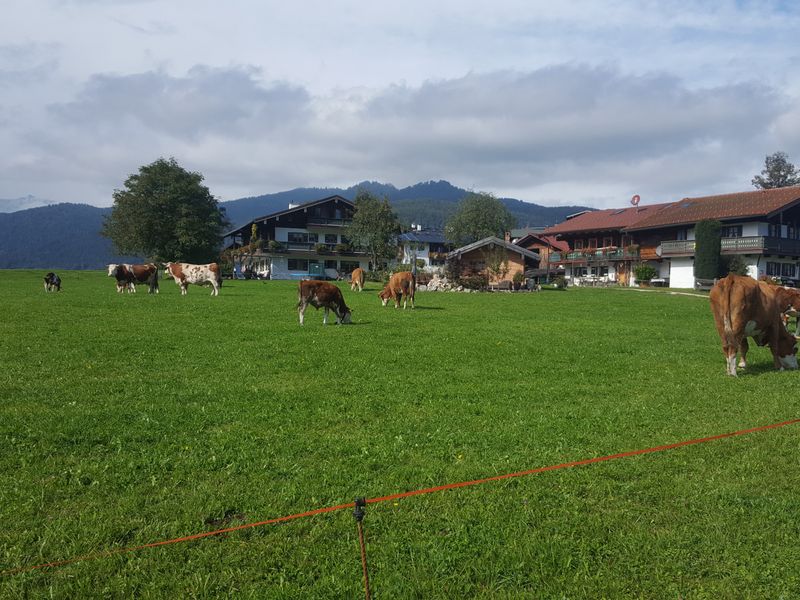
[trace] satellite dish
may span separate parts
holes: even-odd
[[[662,256],[663,248],[662,250],[662,245],[659,244],[656,248],[655,251],[656,255],[660,257]]]
[[[631,198],[631,203],[633,206],[637,206],[639,204],[640,200],[640,195],[636,194]]]

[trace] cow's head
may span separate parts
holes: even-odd
[[[113,263],[107,265],[108,271],[108,276],[115,276],[115,272],[118,266],[118,265]]]
[[[166,262],[168,263],[164,263],[164,277],[168,277],[172,276],[172,271],[173,263],[171,262]]]
[[[382,302],[382,306],[385,307],[392,298],[394,294],[392,292],[388,285],[378,294]]]
[[[352,310],[346,307],[343,307],[339,316],[340,324],[352,324]]]
[[[781,328],[781,334],[778,340],[777,356],[780,363],[781,369],[791,369],[793,370],[798,368],[797,355],[797,339],[783,328]]]

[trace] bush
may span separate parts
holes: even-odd
[[[748,265],[741,255],[722,256],[722,271],[720,274],[723,276],[732,273],[745,276],[748,276]]]
[[[719,221],[709,220],[698,221],[695,227],[695,236],[696,240],[695,253],[694,274],[695,278],[702,279],[714,279],[719,275],[720,269],[720,260],[721,242],[720,231],[721,225]]]
[[[267,244],[267,249],[270,251],[274,251],[272,252],[278,251],[283,249],[283,244],[280,242],[276,240],[270,240]]]
[[[553,286],[559,289],[566,289],[567,285],[567,279],[562,275],[558,275],[560,276],[555,277],[552,281]]]
[[[391,274],[389,271],[383,270],[374,270],[372,271],[367,271],[365,275],[365,280],[368,281],[382,283],[384,284],[387,283]]]
[[[326,244],[322,243],[317,243],[314,247],[315,252],[318,254],[327,254],[331,251],[330,250]]]
[[[489,281],[488,280],[488,276],[484,275],[472,275],[474,276],[461,277],[457,279],[457,284],[462,286],[467,289],[484,290],[488,288]]]
[[[348,253],[352,252],[352,248],[350,244],[344,243],[337,243],[334,248],[335,252],[340,253]]]
[[[637,282],[648,282],[656,276],[657,272],[655,268],[648,264],[643,263],[638,265],[634,270],[634,272]]]
[[[520,271],[514,273],[512,277],[512,281],[515,283],[522,283],[525,279],[524,273]]]

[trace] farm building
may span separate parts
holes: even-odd
[[[447,255],[447,259],[457,266],[462,276],[484,275],[488,277],[490,283],[498,283],[504,281],[511,281],[517,273],[522,274],[527,270],[537,268],[541,257],[536,253],[508,241],[491,236],[454,250]]]
[[[287,209],[255,219],[245,225],[225,234],[227,247],[246,249],[241,254],[243,260],[257,271],[268,272],[271,279],[335,278],[345,276],[358,267],[367,269],[369,262],[364,252],[354,250],[342,231],[352,222],[354,203],[340,196],[336,195],[298,205],[290,204]]]
[[[800,186],[683,199],[670,203],[580,213],[544,231],[546,235],[555,236],[569,244],[569,251],[551,254],[550,260],[563,265],[569,278],[577,283],[600,278],[622,284],[635,284],[631,267],[642,262],[650,264],[657,270],[656,282],[671,287],[694,288],[695,225],[702,220],[716,220],[722,223],[721,251],[723,256],[738,255],[744,260],[752,277],[771,276],[793,283],[800,281],[798,266],[800,259]]]

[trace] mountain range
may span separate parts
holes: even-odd
[[[99,269],[111,262],[134,262],[137,258],[117,255],[110,241],[99,234],[105,216],[110,214],[111,208],[101,208],[83,204],[60,203],[8,213],[0,213],[0,268],[83,269]],[[441,228],[456,209],[459,201],[469,192],[444,181],[430,181],[399,189],[390,184],[366,181],[347,188],[301,188],[275,193],[220,202],[234,228],[257,218],[287,208],[289,203],[302,203],[337,194],[352,200],[359,189],[365,189],[380,197],[387,197],[403,224],[417,223],[433,228]],[[548,226],[562,221],[568,215],[588,208],[577,206],[547,207],[510,198],[500,199],[517,219],[517,226]]]

